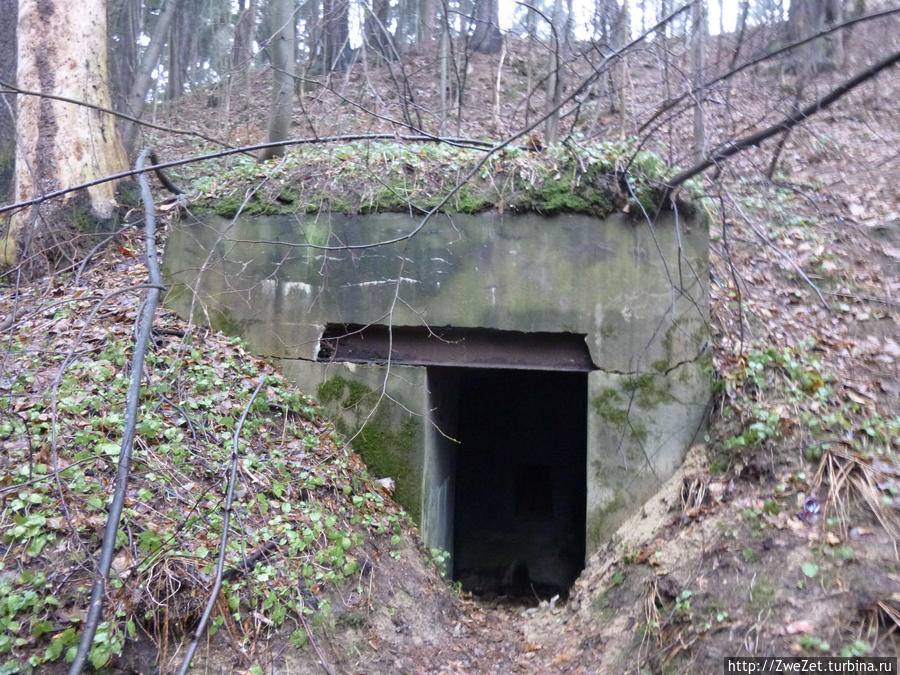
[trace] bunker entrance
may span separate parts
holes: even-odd
[[[453,499],[444,516],[452,536],[453,577],[469,591],[532,598],[536,595],[544,599],[558,593],[564,596],[584,565],[585,550],[587,373],[522,370],[430,367],[428,380],[438,423],[455,429],[455,443],[446,439],[438,445],[445,472],[452,467]]]
[[[423,449],[422,532],[428,546],[442,548],[452,554],[453,576],[466,590],[526,598],[564,596],[584,566],[585,546],[588,371],[595,369],[583,335],[568,333],[532,333],[475,328],[393,326],[329,324],[322,335],[318,355],[319,360],[370,363],[390,362],[427,368],[427,407],[430,417]]]

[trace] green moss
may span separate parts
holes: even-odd
[[[7,197],[12,195],[12,190],[15,160],[15,142],[0,143],[0,200],[6,201]]]
[[[420,426],[414,418],[410,416],[398,426],[391,423],[387,415],[379,410],[365,425],[360,433],[353,441],[353,446],[370,468],[373,475],[393,478],[396,486],[395,499],[404,506],[416,522],[421,522],[420,493],[415,464],[419,446]]]
[[[666,386],[667,382],[663,376],[656,374],[646,373],[628,378],[623,384],[623,391],[634,394],[634,402],[643,409],[653,409],[664,403],[675,401],[674,397],[670,394]]]
[[[599,548],[604,542],[604,538],[611,534],[608,521],[611,514],[621,512],[629,507],[629,501],[618,491],[616,491],[614,498],[603,506],[592,510],[587,518],[586,529],[586,542],[588,550],[593,550]]]
[[[300,199],[300,192],[295,188],[291,186],[287,186],[276,197],[277,201],[287,204],[294,204]]]
[[[618,430],[624,430],[628,420],[628,413],[626,408],[620,405],[614,405],[623,402],[622,394],[616,389],[608,388],[603,390],[593,397],[591,404],[595,412],[601,420]]]
[[[468,186],[463,186],[454,196],[454,201],[455,211],[459,213],[472,214],[481,212],[493,207],[495,204],[494,200],[489,199],[479,191]]]
[[[421,424],[415,417],[404,412],[387,401],[382,401],[375,413],[370,416],[371,407],[378,403],[378,393],[360,382],[338,376],[324,381],[317,389],[318,398],[336,418],[336,429],[345,436],[352,439],[351,446],[363,459],[375,477],[393,477],[396,487],[394,497],[418,523],[421,519],[419,460],[419,450],[421,446]]]
[[[237,336],[242,334],[241,324],[230,315],[226,310],[219,308],[208,308],[207,313],[212,328],[222,332],[230,336]]]
[[[290,152],[279,166],[268,166],[268,189],[255,191],[246,203],[246,187],[258,178],[258,172],[240,164],[216,181],[227,188],[222,196],[197,200],[192,207],[199,214],[211,212],[230,219],[240,210],[249,215],[332,212],[350,214],[433,209],[449,191],[469,178],[439,210],[449,213],[476,213],[497,207],[510,212],[534,212],[549,215],[568,212],[604,217],[624,208],[630,196],[622,187],[621,158],[633,152],[623,144],[602,144],[577,148],[555,146],[542,153],[527,153],[511,148],[495,154],[479,168],[485,152],[432,144],[368,143],[359,142],[336,145],[310,146]],[[628,176],[629,184],[649,213],[653,211],[664,167],[655,155],[640,153],[641,161],[635,162]]]
[[[611,388],[604,389],[591,399],[591,406],[598,417],[616,433],[628,436],[628,446],[627,451],[629,459],[636,459],[643,455],[640,445],[645,442],[648,436],[648,431],[645,425],[640,422],[630,419],[628,407],[625,403],[631,395],[630,387],[637,387],[634,382],[645,376],[625,380],[621,391]],[[640,394],[634,393],[636,403]]]

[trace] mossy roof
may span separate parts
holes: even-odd
[[[239,212],[249,215],[328,212],[352,214],[387,212],[422,214],[434,208],[447,213],[473,213],[495,209],[501,212],[529,212],[550,215],[564,212],[581,213],[604,217],[619,211],[639,212],[656,208],[665,167],[655,154],[634,151],[625,143],[609,143],[585,146],[561,145],[535,152],[510,146],[487,156],[486,150],[460,147],[447,144],[357,141],[338,145],[309,145],[291,149],[285,157],[261,163],[242,157],[226,172],[197,180],[192,210],[195,214],[212,213],[231,218]]]

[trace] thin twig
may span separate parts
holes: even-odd
[[[205,135],[194,130],[174,128],[143,121],[140,118],[97,105],[71,98],[40,92],[31,91],[22,89],[10,83],[0,80],[0,85],[3,89],[0,93],[15,93],[19,95],[34,96],[58,101],[96,110],[128,121],[135,124],[160,131],[181,135],[193,136],[220,146],[233,147],[227,142]]]
[[[220,592],[224,573],[224,565],[227,546],[227,540],[233,506],[234,490],[237,472],[239,439],[241,430],[252,405],[267,378],[262,376],[244,409],[234,433],[226,498],[215,581],[203,614],[197,626],[184,658],[179,669],[179,675],[185,675],[189,667],[195,652],[204,633]]]

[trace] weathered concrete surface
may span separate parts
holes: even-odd
[[[342,414],[344,430],[350,434],[365,419],[384,382],[385,368],[314,363],[322,330],[329,323],[451,326],[584,334],[596,368],[588,377],[587,551],[597,547],[634,508],[678,466],[702,420],[710,392],[706,340],[708,255],[706,219],[663,214],[654,225],[619,214],[602,220],[580,215],[549,217],[488,213],[476,215],[437,215],[413,237],[380,247],[371,244],[399,239],[415,230],[420,219],[398,214],[252,217],[231,222],[211,215],[201,222],[183,222],[169,236],[165,267],[172,289],[168,302],[178,310],[212,322],[215,327],[243,336],[257,353],[280,358],[287,373],[319,396],[331,411]],[[427,543],[447,548],[453,533],[445,511],[452,508],[452,450],[435,430],[435,402],[429,400],[425,368],[392,368],[384,389],[406,409],[381,401],[377,430],[357,445],[366,460],[392,472],[405,460],[410,468],[397,493],[422,524]],[[383,445],[397,444],[397,458],[385,459],[392,449]],[[368,390],[353,390],[352,382],[362,383]]]

